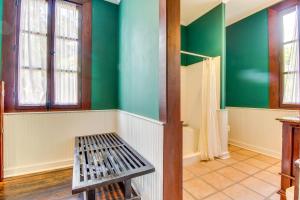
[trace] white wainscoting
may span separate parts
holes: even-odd
[[[228,107],[229,115],[229,122],[230,128],[229,139],[230,143],[244,148],[275,157],[281,158],[282,124],[275,119],[277,118],[287,116],[295,116],[299,115],[299,111],[288,110],[266,109],[244,108]]]
[[[131,145],[149,161],[155,166],[155,173],[151,174],[138,178],[134,180],[135,185],[138,185],[137,189],[141,195],[143,200],[163,200],[163,124],[160,122],[122,111],[119,111],[118,126],[118,132],[122,138],[123,138]]]
[[[105,111],[90,111],[68,112],[23,113],[15,113],[5,114],[4,119],[4,154],[5,168],[4,166],[5,177],[9,177],[72,166],[73,158],[74,137],[80,135],[88,135],[103,132],[118,132],[122,138],[123,138],[148,160],[155,166],[155,173],[134,179],[134,183],[142,196],[143,200],[163,200],[163,125],[161,122],[122,111],[111,110]]]
[[[5,177],[20,175],[70,166],[71,166],[73,161],[74,137],[80,135],[86,135],[104,132],[116,131],[117,125],[117,110],[108,110],[106,111],[91,111],[57,112],[31,113],[10,113],[4,115],[4,169]]]

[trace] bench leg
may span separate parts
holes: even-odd
[[[87,196],[87,200],[95,200],[95,190],[91,190],[86,192]]]
[[[125,192],[124,190],[125,195],[124,193],[125,196],[125,199],[130,199],[131,197],[132,192],[131,183],[131,179],[127,180],[125,180],[124,183]]]

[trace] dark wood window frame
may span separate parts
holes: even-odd
[[[281,70],[282,66],[282,47],[281,38],[282,38],[281,34],[282,30],[280,30],[281,26],[280,25],[280,13],[285,10],[289,9],[296,6],[300,9],[300,0],[287,0],[269,8],[268,13],[269,38],[269,60],[270,82],[269,94],[270,104],[270,108],[277,109],[279,108],[284,109],[300,109],[300,104],[283,104],[282,102],[283,96],[282,79],[282,74]],[[300,14],[298,11],[298,21],[300,21]],[[300,26],[298,26],[299,32],[300,35]],[[300,71],[300,65],[299,68]]]
[[[91,0],[64,0],[66,1],[77,4],[81,6],[82,17],[81,38],[81,59],[80,88],[80,104],[77,106],[62,106],[49,104],[42,107],[38,106],[17,106],[17,95],[18,87],[17,89],[18,49],[18,27],[20,26],[19,11],[18,1],[6,0],[4,2],[3,15],[2,60],[2,79],[6,82],[5,107],[5,112],[15,112],[38,111],[49,111],[72,110],[87,110],[91,108],[91,36],[92,4]],[[52,65],[50,51],[48,53],[48,81],[51,79],[53,84],[53,76],[51,70],[54,68],[49,66]],[[50,5],[56,0],[49,0],[49,12],[54,12],[54,8]],[[48,84],[47,89],[52,94],[54,91],[52,84]],[[54,20],[51,21],[53,22],[48,24],[48,30],[55,30],[50,26],[54,26]],[[53,95],[48,96],[48,100],[53,103]],[[48,40],[48,46],[53,43]],[[48,48],[52,48],[53,45]]]

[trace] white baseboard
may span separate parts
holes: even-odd
[[[281,159],[281,152],[279,152],[262,147],[257,146],[243,142],[236,140],[230,139],[229,142],[229,144],[243,148],[249,150],[262,154],[273,157],[279,159]]]
[[[46,163],[42,163],[33,165],[24,166],[12,168],[4,169],[5,178],[23,175],[29,174],[36,173],[53,170],[60,169],[68,167],[71,167],[73,164],[73,160],[62,160],[64,161],[59,161]]]
[[[196,164],[196,163],[201,161],[200,153],[192,153],[194,154],[190,154],[183,157],[183,166],[187,166],[189,165]],[[230,154],[229,152],[225,152],[219,157],[216,158],[219,159],[226,159],[230,158]]]

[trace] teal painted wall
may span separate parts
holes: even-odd
[[[222,56],[224,52],[225,34],[224,36],[225,31],[225,27],[224,23],[225,19],[225,4],[221,4],[216,7],[206,14],[196,20],[187,26],[187,46],[189,51],[192,52],[210,56],[213,57],[218,56]],[[188,64],[198,63],[200,59],[190,56],[188,58]]]
[[[91,86],[92,94],[91,100],[92,102],[92,109],[114,109],[118,108],[118,68],[117,70],[118,62],[118,30],[119,10],[119,6],[106,2],[102,0],[93,0],[92,3],[92,72],[92,88]]]
[[[240,107],[269,108],[269,79],[268,34],[268,14],[267,10],[263,10],[226,28],[227,34],[227,74],[226,72],[227,80],[227,106]]]
[[[119,93],[119,108],[126,111],[154,119],[159,119],[159,82],[158,77],[159,55],[159,0],[151,0],[147,1],[135,0],[123,0],[120,5],[119,28]]]
[[[182,25],[181,26],[181,50],[186,51],[188,50],[187,45],[187,27]],[[181,65],[183,66],[187,66],[187,56],[182,54],[181,57]]]
[[[222,69],[221,74],[222,78],[221,91],[221,108],[224,108],[226,103],[226,49],[226,45],[225,12],[225,4],[220,4],[209,12],[199,18],[187,26],[188,27],[181,28],[181,32],[182,36],[181,38],[182,46],[182,50],[184,50],[183,48],[190,52],[201,54],[213,57],[221,56],[222,60]],[[192,56],[187,56],[186,58],[182,56],[182,65],[186,66],[187,65],[194,64],[203,60]]]

